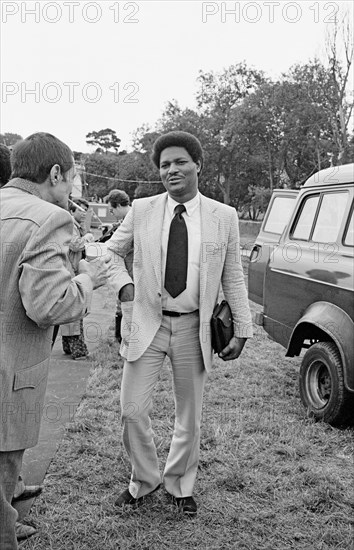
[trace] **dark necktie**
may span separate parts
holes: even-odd
[[[169,235],[166,262],[165,277],[165,288],[174,299],[185,290],[187,277],[188,255],[188,234],[186,224],[182,214],[186,209],[183,204],[179,204],[174,209],[175,215],[171,222]]]

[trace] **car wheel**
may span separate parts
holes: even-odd
[[[332,342],[318,342],[310,347],[303,358],[300,370],[300,392],[301,400],[311,416],[318,420],[323,420],[331,424],[336,425],[353,421],[354,403],[353,395],[346,390],[344,383],[343,369],[341,357],[337,346]]]

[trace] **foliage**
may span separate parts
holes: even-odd
[[[224,138],[228,145],[229,150],[234,152],[229,160],[230,180],[230,200],[241,207],[246,200],[249,184],[261,186],[273,189],[274,185],[274,151],[277,147],[279,138],[276,129],[276,122],[279,115],[271,103],[274,93],[273,85],[264,82],[254,93],[246,98],[238,105],[233,108],[224,129]],[[231,179],[237,177],[237,186]]]
[[[240,214],[243,215],[245,211],[247,211],[249,219],[255,221],[259,218],[260,214],[264,214],[268,206],[271,196],[271,192],[269,188],[267,189],[264,187],[256,185],[250,185],[248,188],[248,193],[243,203],[242,208]]]
[[[23,139],[21,135],[15,133],[5,132],[4,134],[0,134],[0,143],[7,146],[8,147],[12,147],[16,142],[21,140]]]
[[[314,172],[329,165],[329,151],[332,147],[330,125],[324,111],[319,92],[325,84],[323,67],[316,61],[305,66],[295,66],[281,81],[264,83],[238,106],[232,110],[225,132],[226,139],[238,150],[237,167],[239,171],[247,174],[249,183],[253,182],[271,189],[284,186],[295,187],[303,182]],[[312,97],[308,92],[311,88]],[[308,84],[312,80],[314,84]]]
[[[99,153],[95,153],[86,155],[85,154],[84,161],[86,172],[86,181],[88,185],[88,196],[95,195],[102,198],[109,193],[109,179],[117,176],[119,172],[119,156],[111,153],[108,153],[104,155]]]
[[[154,141],[159,137],[160,133],[156,131],[152,131],[149,125],[144,124],[134,132],[133,139],[133,148],[137,151],[143,153],[151,154]]]
[[[154,166],[150,159],[149,154],[135,151],[129,153],[122,158],[120,163],[121,167],[120,174],[123,179],[130,179],[138,181],[159,181],[159,175],[158,171]]]
[[[102,149],[106,153],[113,148],[116,153],[120,146],[121,141],[117,136],[115,131],[109,128],[98,131],[94,131],[90,132],[86,135],[86,143],[90,145],[97,145],[99,149],[95,151],[100,153]]]
[[[163,183],[157,183],[153,184],[149,183],[140,183],[135,189],[134,194],[134,198],[141,198],[149,196],[151,196],[163,193],[165,189],[162,184]]]
[[[140,185],[142,187],[146,186],[145,196],[147,191],[151,191],[152,195],[155,187],[143,182],[159,182],[159,177],[158,172],[151,162],[148,154],[135,151],[117,155],[113,153],[102,154],[97,152],[85,156],[84,161],[86,172],[86,179],[88,186],[88,196],[96,195],[102,199],[107,196],[110,190],[118,188],[127,192],[131,200],[136,197],[135,190]],[[140,190],[138,196],[143,196]],[[161,186],[158,184],[157,189]]]
[[[350,76],[352,68],[354,49],[352,24],[348,12],[343,14],[341,19],[336,18],[335,22],[328,34],[327,39],[327,55],[329,78],[328,76],[329,86],[323,91],[328,92],[328,107],[327,112],[332,128],[333,141],[335,145],[335,149],[332,160],[334,165],[348,163],[352,154],[350,147],[348,132],[348,126],[352,118],[354,104],[353,103],[353,91],[351,88],[351,100],[348,99],[348,85],[350,85]],[[341,56],[341,49],[343,53]]]
[[[198,80],[200,88],[196,96],[198,108],[205,121],[205,128],[208,138],[206,145],[208,152],[208,160],[214,164],[214,184],[221,194],[223,201],[227,204],[234,204],[242,194],[241,189],[237,189],[239,182],[239,174],[237,168],[239,157],[239,152],[227,138],[226,130],[232,110],[242,103],[244,99],[254,92],[264,80],[263,72],[248,67],[245,63],[240,63],[218,72],[200,73]]]
[[[124,189],[129,195],[131,199],[136,198],[137,189],[141,187],[146,188],[145,194],[139,196],[146,196],[151,194],[155,194],[154,190],[157,186],[159,188],[161,184],[150,184],[145,182],[159,182],[159,175],[157,169],[155,168],[150,160],[149,154],[136,151],[134,151],[119,158],[119,177],[124,180],[132,180],[132,183],[126,182],[118,182],[119,189]],[[151,191],[147,193],[148,189]]]
[[[221,72],[206,72],[200,71],[198,79],[200,88],[196,96],[198,107],[202,113],[216,116],[216,126],[220,131],[224,125],[229,113],[232,108],[251,93],[264,81],[263,72],[250,68],[243,62],[236,65],[232,65]]]
[[[302,66],[296,65],[288,72],[288,79],[284,84],[283,96],[281,103],[284,112],[284,104],[289,105],[290,101],[287,97],[289,92],[293,108],[290,112],[288,108],[284,122],[284,136],[281,149],[281,162],[293,187],[297,181],[301,183],[314,172],[329,166],[332,158],[335,153],[335,146],[329,112],[330,113],[333,107],[330,95],[330,85],[328,72],[318,60]]]

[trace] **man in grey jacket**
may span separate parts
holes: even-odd
[[[1,233],[2,249],[0,275],[0,335],[1,339],[0,396],[0,546],[2,550],[17,550],[15,527],[17,512],[11,504],[21,467],[24,449],[37,445],[47,381],[53,326],[70,322],[81,318],[89,312],[93,290],[104,284],[107,278],[107,266],[104,260],[92,262],[81,261],[78,275],[71,278],[68,261],[68,246],[72,236],[72,218],[66,210],[75,174],[73,155],[68,146],[50,134],[36,133],[17,143],[12,150],[12,178],[0,191]]]

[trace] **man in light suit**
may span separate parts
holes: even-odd
[[[116,505],[137,505],[143,502],[145,496],[155,491],[161,482],[157,456],[149,414],[153,390],[166,355],[171,359],[175,405],[175,425],[170,449],[162,478],[165,488],[180,511],[187,516],[195,516],[197,508],[193,493],[199,458],[200,427],[203,391],[207,375],[212,366],[212,352],[210,332],[210,321],[221,287],[233,313],[234,336],[220,355],[225,361],[238,358],[247,339],[252,335],[252,324],[240,256],[238,220],[235,209],[201,195],[198,190],[198,179],[203,163],[203,152],[199,141],[189,133],[177,131],[161,135],[155,143],[152,158],[159,171],[166,193],[156,196],[135,200],[129,213],[108,243],[111,256],[111,280],[119,294],[123,311],[121,354],[125,359],[121,392],[121,403],[124,445],[131,461],[132,469],[130,484],[118,497]],[[134,245],[133,281],[125,268],[123,258]]]
[[[75,173],[74,159],[68,146],[50,134],[37,133],[17,143],[12,150],[12,178],[0,191],[1,230],[0,335],[1,340],[0,395],[0,546],[2,550],[17,550],[15,526],[18,514],[11,504],[21,468],[24,449],[37,445],[47,380],[53,329],[53,325],[66,323],[82,318],[89,311],[93,290],[107,281],[107,266],[104,261],[89,263],[81,261],[78,275],[72,279],[69,270],[68,249],[73,229],[72,216],[66,211]]]

